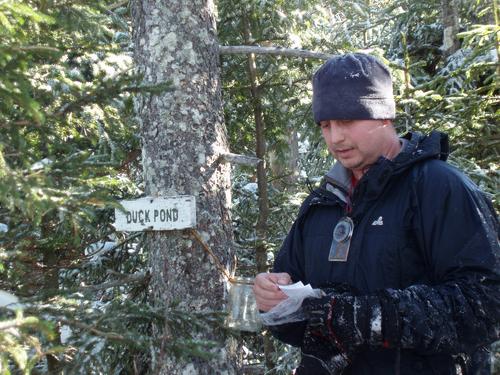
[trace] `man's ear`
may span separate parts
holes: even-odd
[[[388,125],[392,126],[393,125],[393,121],[390,119],[384,119],[383,121],[382,119],[382,124],[385,126],[390,126]]]

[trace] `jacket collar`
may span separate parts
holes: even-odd
[[[360,195],[369,200],[375,199],[383,190],[389,179],[394,175],[406,170],[416,163],[420,162],[427,159],[437,159],[446,160],[449,152],[448,142],[448,138],[446,134],[435,131],[433,131],[427,137],[418,132],[410,132],[401,138],[402,146],[400,153],[392,160],[381,157],[367,172],[361,179],[358,184],[356,195]],[[351,179],[351,172],[345,168],[337,161],[324,177],[324,188],[332,193],[345,203],[349,202],[349,192],[353,191]]]
[[[329,172],[325,175],[325,179],[326,183],[325,186],[326,190],[330,191],[346,204],[349,200],[349,192],[352,191],[352,181],[351,179],[352,173],[338,162],[336,162]]]

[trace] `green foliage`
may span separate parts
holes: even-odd
[[[64,322],[83,333],[80,337],[100,337],[90,318],[103,321],[108,339],[115,333],[130,328],[123,324],[107,327],[106,312],[114,313],[128,300],[124,297],[138,284],[128,285],[126,274],[135,272],[144,259],[143,253],[131,256],[131,244],[124,240],[120,246],[120,237],[109,224],[117,199],[137,193],[138,189],[130,178],[131,157],[139,147],[136,128],[132,118],[132,98],[129,92],[138,91],[137,80],[130,72],[131,58],[116,39],[118,33],[128,33],[128,26],[118,15],[107,10],[104,1],[71,2],[63,1],[49,5],[44,1],[23,2],[10,0],[0,2],[0,69],[2,73],[0,90],[0,220],[8,229],[0,234],[0,288],[21,297],[25,304],[25,318],[21,315],[14,318],[1,314],[2,326],[0,340],[2,371],[8,373],[16,368],[28,374],[35,365],[54,372],[55,368],[47,358],[52,357],[59,367],[70,366],[72,358],[78,358],[71,346],[62,347],[57,323]],[[123,277],[123,285],[109,289],[107,293],[80,293],[78,299],[67,294],[90,284],[108,281]],[[116,242],[116,247],[107,254],[90,254],[93,243]],[[104,260],[110,254],[123,260],[118,276],[105,271],[113,268],[109,259]],[[110,298],[110,306],[99,309],[88,307],[95,303],[96,296]],[[99,352],[95,358],[87,359],[86,363],[96,363]]]
[[[456,2],[460,20],[460,49],[446,59],[442,54],[443,34],[442,12],[435,0],[411,1],[372,0],[366,1],[255,1],[247,0],[236,2],[219,2],[219,35],[222,45],[236,45],[279,46],[285,48],[301,48],[332,53],[354,50],[366,50],[382,58],[390,65],[394,78],[398,104],[396,125],[402,134],[410,129],[422,131],[440,130],[450,134],[452,148],[450,162],[459,166],[492,197],[495,205],[499,207],[499,195],[498,70],[498,27],[494,22],[492,1],[484,0]],[[308,190],[308,183],[316,184],[333,163],[312,120],[310,76],[323,61],[257,55],[257,69],[266,130],[268,190],[271,209],[268,231],[268,261],[269,265],[298,209],[301,199]],[[234,152],[252,155],[255,149],[255,127],[246,57],[224,55],[222,60],[226,123]],[[255,267],[254,254],[258,208],[254,170],[235,169],[233,188],[234,204],[233,215],[241,272],[251,275]],[[298,179],[291,185],[285,180],[292,172],[288,166],[283,170],[274,165],[286,166],[291,156],[290,135],[297,131],[299,143]],[[279,358],[288,354],[285,348],[278,346],[276,371],[287,367]],[[246,41],[244,34],[245,21],[250,27],[251,37]],[[256,352],[264,350],[257,343]]]
[[[461,3],[459,10],[462,30],[457,36],[461,43],[460,49],[446,59],[440,49],[442,42],[442,27],[440,23],[440,13],[433,9],[433,3],[425,2],[407,3],[408,11],[399,15],[391,33],[397,37],[390,43],[394,48],[388,50],[388,54],[393,56],[393,67],[399,74],[398,121],[402,129],[411,128],[427,132],[433,129],[444,131],[450,135],[452,147],[451,161],[463,169],[487,192],[493,197],[494,203],[498,207],[498,186],[499,182],[498,163],[500,152],[497,105],[498,99],[498,81],[497,72],[498,56],[496,50],[498,27],[493,24],[476,24],[480,20],[488,22],[488,14],[492,15],[493,10],[490,2],[482,1]],[[398,33],[402,36],[411,35],[411,39],[397,38]],[[408,76],[408,83],[404,82],[403,74]]]
[[[146,373],[159,344],[152,341],[151,325],[169,324],[173,340],[164,350],[184,359],[209,357],[212,343],[198,340],[197,331],[219,329],[222,318],[218,313],[192,317],[172,306],[152,306],[148,304],[148,258],[140,235],[117,234],[110,224],[118,199],[141,195],[138,128],[133,120],[132,94],[141,90],[154,94],[169,89],[169,82],[144,87],[132,73],[127,8],[107,1],[34,1],[4,0],[0,4],[0,225],[0,288],[21,297],[24,308],[16,312],[0,307],[0,373],[49,372],[57,367],[73,374],[121,374]],[[279,46],[333,53],[364,49],[385,58],[392,67],[398,99],[398,125],[403,133],[408,127],[426,132],[433,129],[448,131],[454,146],[451,161],[466,170],[483,189],[493,195],[498,208],[499,163],[498,102],[498,25],[494,26],[490,0],[457,1],[460,20],[460,50],[446,59],[441,52],[443,27],[435,0],[409,1],[376,0],[342,1],[298,0],[290,1],[250,0],[228,1],[219,1],[219,40],[225,45]],[[270,213],[266,247],[270,266],[310,184],[316,184],[333,161],[322,144],[316,125],[312,123],[310,77],[322,60],[257,56],[257,68],[266,132]],[[222,56],[225,115],[232,152],[253,155],[255,148],[255,129],[246,56]],[[256,224],[258,215],[255,169],[235,168],[233,188],[233,216],[240,274],[255,275]],[[278,343],[273,359],[276,373],[287,373],[296,361],[297,352]],[[263,361],[259,335],[248,341],[254,360]],[[298,140],[298,163],[291,166],[293,136]]]
[[[17,367],[24,374],[29,374],[36,363],[42,356],[42,346],[40,341],[33,332],[39,333],[50,340],[54,338],[54,329],[51,324],[34,316],[24,317],[21,309],[18,309],[14,316],[9,319],[2,320],[0,324],[0,370],[2,374],[9,374],[8,367],[9,359],[13,360]],[[27,343],[33,348],[36,354],[29,356],[26,350]],[[0,316],[8,316],[13,314],[7,310],[6,312],[2,311]],[[62,348],[53,347],[50,353],[57,353]]]
[[[240,1],[236,3],[219,1],[219,39],[223,45],[234,45],[278,46],[286,48],[300,48],[333,53],[342,49],[352,49],[352,38],[344,32],[339,32],[345,28],[344,20],[345,16],[341,11],[335,12],[320,1]],[[314,69],[322,62],[312,59],[304,59],[262,56],[257,55],[257,71],[265,125],[265,137],[269,152],[268,165],[285,165],[290,158],[290,134],[297,132],[299,142],[309,142],[310,130],[314,127],[310,113],[310,79]],[[241,69],[247,66],[247,56],[222,56],[222,67],[225,102],[225,118],[229,133],[231,147],[234,152],[250,155],[255,153],[255,131],[253,106],[247,69]],[[270,180],[286,180],[289,174],[294,173],[290,168],[269,168],[268,173]],[[245,37],[245,25],[248,25],[249,39]]]
[[[217,313],[198,316],[177,311],[175,306],[152,306],[148,304],[148,257],[143,247],[142,236],[115,232],[112,224],[114,211],[120,199],[141,195],[139,131],[133,117],[133,93],[144,92],[154,95],[170,88],[169,81],[147,86],[133,73],[127,12],[123,5],[97,0],[48,2],[44,0],[25,2],[10,0],[0,2],[0,139],[0,225],[4,230],[0,232],[0,288],[21,298],[23,309],[16,318],[8,311],[0,316],[0,373],[26,373],[117,374],[147,373],[155,348],[160,349],[161,344],[152,341],[152,325],[168,324],[174,337],[162,348],[179,358],[210,357],[209,348],[214,344],[196,339],[196,333],[220,326],[223,319]]]

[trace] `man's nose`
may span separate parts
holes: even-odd
[[[327,135],[329,141],[334,144],[338,144],[344,140],[344,133],[342,127],[338,125],[337,121],[331,120],[329,124]]]

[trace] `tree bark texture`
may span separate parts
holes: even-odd
[[[134,54],[138,70],[147,85],[171,80],[173,90],[157,95],[142,94],[136,99],[136,111],[141,127],[144,186],[147,196],[195,195],[197,208],[197,232],[230,274],[234,265],[232,246],[232,229],[229,211],[231,199],[230,191],[230,164],[221,162],[220,155],[228,153],[227,138],[223,121],[218,43],[216,38],[215,9],[212,0],[171,1],[135,0],[132,6],[134,29]],[[203,312],[220,311],[225,301],[225,279],[213,260],[191,233],[187,230],[150,233],[146,244],[150,252],[152,303],[166,308],[173,303],[179,303],[177,308],[190,312]],[[154,374],[234,374],[237,368],[236,352],[232,341],[226,341],[218,329],[192,335],[194,339],[215,340],[218,346],[210,350],[214,356],[211,360],[179,360],[170,355],[169,346],[177,338],[173,325],[154,326],[154,336],[163,343],[152,352],[152,370]]]

